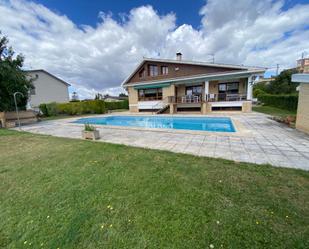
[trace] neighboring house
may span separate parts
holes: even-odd
[[[123,97],[111,96],[104,96],[103,99],[104,101],[109,102],[118,102],[123,101],[128,99],[127,97]]]
[[[298,60],[297,61],[297,69],[299,73],[308,72],[309,72],[309,58],[303,58]]]
[[[40,69],[41,70],[30,70],[26,71],[27,75],[33,79],[33,83],[34,87],[30,92],[30,97],[28,103],[28,107],[34,109],[38,107],[42,103],[58,102],[60,103],[65,102],[69,102],[69,95],[68,88],[70,84],[44,70]]]
[[[175,113],[183,111],[198,111],[204,114],[217,110],[240,110],[244,112],[251,112],[252,87],[256,79],[264,74],[265,68],[250,67],[235,65],[220,64],[186,61],[182,60],[182,53],[176,53],[176,60],[156,59],[149,59],[145,58],[132,73],[122,84],[129,94],[129,106],[131,112],[151,111]]]
[[[309,134],[309,68],[306,69],[302,71],[305,73],[292,74],[292,82],[295,82],[300,83],[299,88],[298,86],[299,92],[298,105],[297,109],[296,128],[300,130]]]
[[[259,77],[259,79],[254,83],[262,83],[267,85],[271,83],[270,82],[274,81],[276,78],[272,76],[269,78],[265,78],[262,76],[263,77]]]

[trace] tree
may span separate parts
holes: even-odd
[[[73,91],[75,92],[72,93],[71,102],[79,102],[79,97],[77,93],[78,92]]]
[[[14,92],[20,92],[25,96],[23,97],[17,96],[17,104],[20,109],[25,109],[27,103],[28,97],[30,91],[33,87],[31,78],[27,77],[26,73],[21,69],[23,65],[24,58],[21,54],[14,56],[14,52],[12,48],[8,46],[9,41],[6,36],[2,36],[0,31],[0,111],[11,111],[15,108],[13,96]]]
[[[98,92],[95,96],[95,100],[102,100],[103,99],[103,95],[99,93]]]
[[[274,94],[289,94],[296,93],[296,86],[297,88],[298,84],[292,82],[291,79],[291,75],[295,73],[297,73],[297,69],[289,69],[287,70],[283,70],[276,78],[276,79],[269,84],[268,89],[269,93]]]
[[[273,80],[268,82],[264,82],[258,83],[254,85],[254,95],[256,98],[258,94],[268,93],[269,94],[292,94],[297,93],[296,88],[298,84],[291,81],[291,75],[298,72],[297,71],[296,69],[286,69],[288,70],[284,70]]]
[[[119,96],[120,97],[127,97],[129,96],[124,93],[120,93]]]

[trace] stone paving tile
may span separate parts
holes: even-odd
[[[141,129],[137,130],[122,128],[113,128],[101,126],[95,126],[100,130],[101,136],[100,141],[156,149],[167,150],[175,152],[186,153],[201,156],[214,157],[259,164],[271,164],[275,166],[294,168],[299,168],[309,170],[309,136],[296,130],[289,128],[270,119],[265,114],[250,113],[252,114],[244,114],[230,115],[234,120],[242,124],[248,132],[244,135],[230,134],[223,135],[215,133],[196,134],[182,133],[176,130],[164,131],[153,131]],[[22,127],[23,130],[35,133],[64,137],[81,138],[81,133],[83,126],[72,123],[73,119],[68,120],[64,119],[63,120],[47,121]],[[226,114],[215,115],[218,116],[230,116]]]

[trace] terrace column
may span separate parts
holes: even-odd
[[[209,92],[209,81],[205,81],[205,100],[207,100]]]
[[[252,74],[249,78],[248,76],[247,91],[247,100],[252,100],[253,84],[254,80],[253,82],[253,78]]]

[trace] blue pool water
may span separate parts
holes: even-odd
[[[185,130],[213,131],[214,132],[236,132],[232,122],[230,118],[225,118],[217,117],[219,118],[207,117],[179,117],[157,116],[108,116],[106,117],[82,118],[74,122],[84,124],[86,123],[98,125],[123,126],[135,127],[152,128],[180,129]]]

